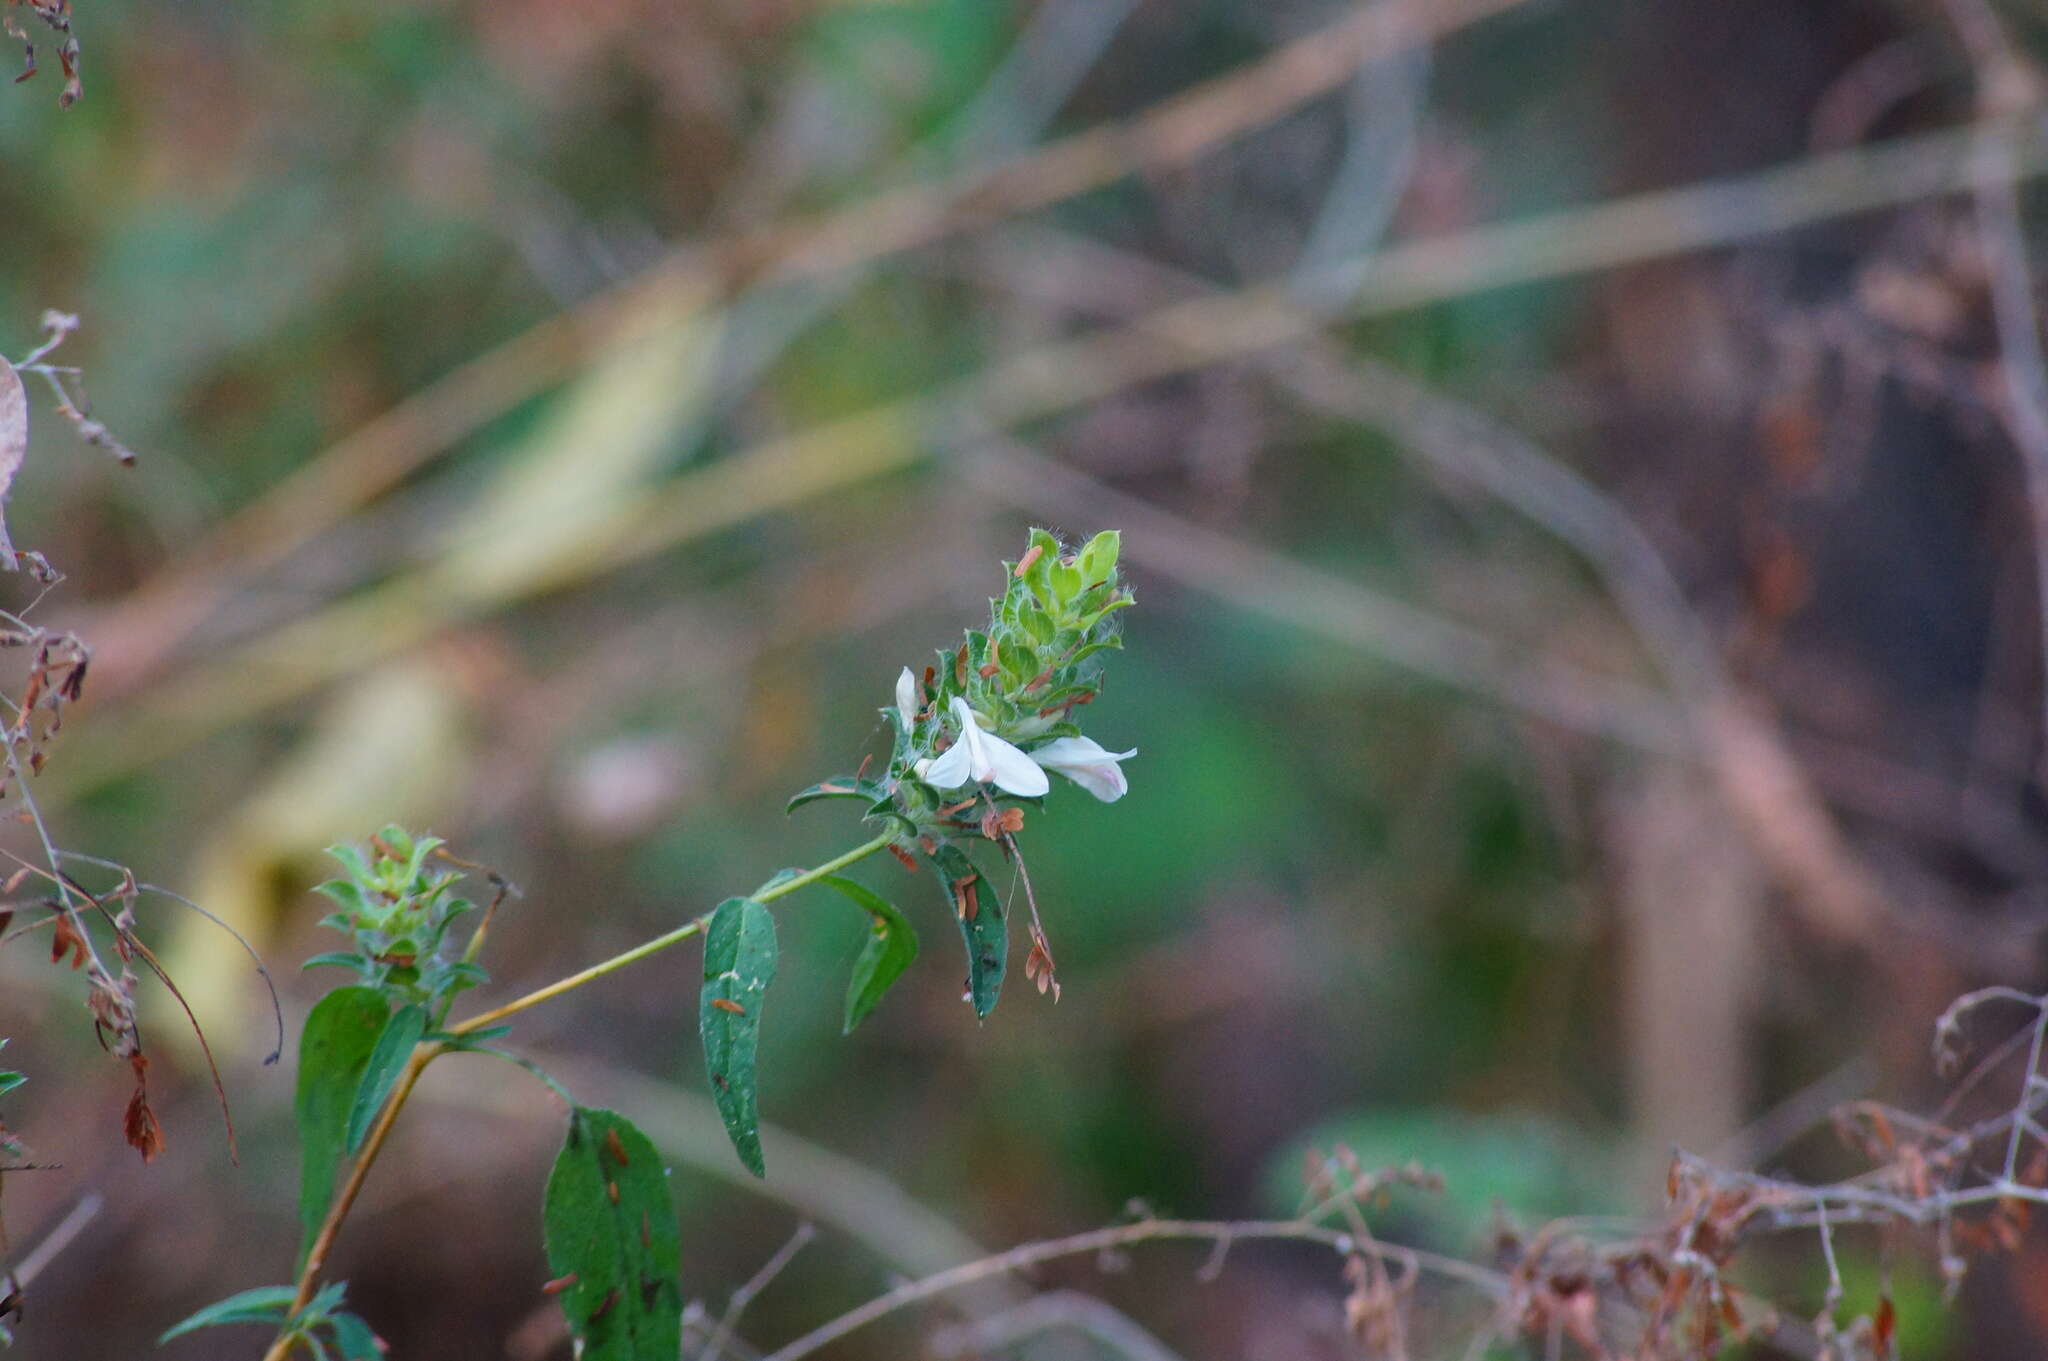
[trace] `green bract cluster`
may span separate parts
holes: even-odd
[[[919,674],[905,667],[898,678],[894,705],[882,711],[895,730],[890,757],[882,773],[835,777],[798,793],[790,808],[829,797],[861,800],[869,818],[891,828],[891,850],[913,867],[920,854],[939,878],[962,936],[967,958],[966,993],[978,1016],[986,1017],[997,1002],[1009,960],[1009,904],[986,886],[962,843],[994,843],[1022,868],[1016,835],[1024,826],[1024,804],[1037,805],[1057,773],[1108,803],[1122,797],[1128,787],[1119,764],[1137,752],[1111,752],[1083,733],[1075,715],[1101,692],[1103,654],[1120,646],[1120,612],[1134,601],[1118,570],[1120,535],[1107,530],[1075,549],[1045,530],[1033,530],[1023,555],[1006,567],[1005,594],[992,601],[988,628],[972,631]],[[869,958],[900,960],[874,990],[884,987],[916,951],[914,934],[876,913]],[[1031,947],[1025,971],[1041,992],[1058,990],[1051,950],[1024,878]],[[849,999],[848,1028],[874,1003],[871,996],[858,1008]],[[856,992],[877,982],[856,974]]]
[[[1135,753],[1110,753],[1084,735],[1075,715],[1101,693],[1102,653],[1121,647],[1119,612],[1134,601],[1118,570],[1120,535],[1105,530],[1076,550],[1043,529],[1032,531],[1025,553],[1007,567],[1006,592],[992,603],[988,628],[971,631],[918,674],[906,667],[897,684],[896,704],[882,711],[896,733],[890,760],[882,775],[840,777],[805,789],[791,801],[791,808],[822,798],[857,798],[866,801],[870,818],[890,818],[927,853],[955,837],[988,837],[1006,823],[987,823],[973,803],[1036,802],[1047,791],[1046,771],[1063,774],[1107,802],[1121,796],[1125,787],[1116,763]]]
[[[452,892],[462,874],[428,866],[429,858],[445,842],[429,835],[416,840],[397,826],[386,826],[371,842],[369,856],[350,844],[334,846],[327,852],[345,868],[346,877],[319,884],[316,890],[336,903],[340,910],[322,919],[322,924],[350,934],[354,949],[318,955],[302,967],[337,966],[353,968],[365,982],[399,1003],[420,1003],[437,1016],[458,992],[487,980],[485,971],[468,958],[444,958],[444,942],[450,926],[475,905]]]

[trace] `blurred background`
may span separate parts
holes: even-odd
[[[768,1182],[744,1178],[704,1100],[690,948],[522,1018],[516,1037],[586,1101],[628,1111],[674,1159],[688,1295],[713,1313],[806,1221],[820,1233],[751,1305],[741,1331],[768,1349],[911,1274],[1132,1214],[1291,1215],[1312,1147],[1441,1170],[1445,1194],[1396,1193],[1386,1232],[1452,1253],[1481,1252],[1490,1218],[1654,1211],[1670,1148],[1819,1177],[1851,1166],[1816,1124],[1838,1100],[1934,1104],[1930,1024],[1965,986],[2041,986],[2048,827],[2041,782],[2048,407],[2035,304],[2037,72],[2048,16],[2020,0],[1381,0],[610,0],[164,6],[78,0],[86,97],[61,113],[52,42],[38,78],[0,93],[0,352],[26,353],[43,308],[72,310],[95,412],[141,457],[121,469],[42,406],[8,523],[68,576],[33,616],[88,640],[93,672],[34,790],[60,841],[193,897],[246,933],[276,974],[290,1041],[318,989],[320,848],[402,820],[519,882],[487,961],[508,996],[863,836],[843,804],[781,813],[787,795],[876,751],[894,676],[977,620],[1028,526],[1121,530],[1138,601],[1090,733],[1139,754],[1113,807],[1062,785],[1024,839],[1065,987],[1057,1007],[1018,980],[985,1026],[961,1003],[958,947],[937,887],[885,861],[860,870],[920,922],[925,956],[859,1033],[838,1036],[839,996],[863,923],[831,902],[793,904],[763,1058]],[[287,1275],[297,1231],[290,1085],[261,982],[232,941],[160,898],[143,925],[207,1024],[232,1100],[242,1160],[232,1167],[203,1063],[167,1007],[149,1029],[168,1152],[145,1169],[120,1137],[127,1070],[94,1047],[78,981],[31,938],[0,954],[0,1033],[30,1079],[6,1114],[51,1170],[6,1178],[8,1234],[31,1246],[89,1193],[106,1201],[31,1288],[21,1356],[126,1359],[200,1303]],[[538,1084],[457,1061],[435,1069],[332,1264],[398,1357],[536,1360],[569,1354],[542,1285],[538,1198],[563,1115]],[[1087,1292],[1054,1335],[1005,1338],[1010,1286],[896,1318],[830,1354],[1273,1359],[1353,1356],[1328,1255],[1244,1244],[1209,1281],[1197,1246],[1047,1267],[1038,1284]],[[2048,1324],[2037,1243],[1945,1307],[1920,1253],[1888,1266],[1908,1357],[2039,1356]],[[1790,1313],[1816,1310],[1827,1279],[1808,1242],[1755,1268]],[[1877,1289],[1880,1242],[1844,1238],[1851,1305]],[[223,1332],[165,1347],[167,1358],[255,1353]]]

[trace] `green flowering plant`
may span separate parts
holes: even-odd
[[[364,847],[333,847],[343,875],[318,887],[337,907],[322,923],[347,935],[350,948],[317,956],[305,966],[347,968],[355,980],[330,990],[310,1012],[301,1036],[295,1115],[301,1147],[299,1266],[293,1284],[256,1287],[195,1313],[164,1337],[216,1326],[263,1324],[274,1333],[265,1361],[301,1355],[370,1359],[382,1346],[365,1322],[345,1310],[345,1285],[322,1280],[336,1238],[403,1108],[429,1064],[451,1052],[485,1053],[518,1064],[570,1105],[569,1127],[542,1199],[543,1241],[557,1298],[580,1355],[595,1361],[674,1361],[680,1347],[679,1233],[655,1147],[623,1114],[578,1105],[563,1084],[522,1055],[493,1045],[515,1015],[700,935],[705,945],[697,1024],[711,1096],[739,1159],[758,1176],[767,1174],[759,1122],[758,1057],[764,1001],[776,977],[780,951],[772,903],[812,887],[828,888],[865,915],[870,931],[847,979],[843,1028],[859,1025],[918,956],[918,938],[906,912],[841,871],[882,850],[936,873],[968,953],[968,998],[982,1019],[993,1009],[1007,969],[1011,912],[999,893],[985,892],[970,849],[993,846],[1014,864],[1029,912],[1028,978],[1057,1000],[1059,984],[1018,841],[1027,809],[1040,806],[1056,773],[1109,802],[1128,791],[1120,765],[1136,751],[1111,752],[1083,732],[1076,716],[1101,693],[1104,657],[1121,646],[1121,615],[1133,598],[1118,569],[1119,536],[1102,532],[1077,549],[1035,529],[991,605],[987,628],[972,630],[918,673],[903,667],[885,715],[894,736],[883,768],[825,781],[797,794],[789,808],[829,799],[858,799],[876,834],[810,870],[789,870],[628,950],[460,1021],[449,1015],[466,991],[490,981],[479,961],[507,883],[469,926],[474,904],[457,891],[469,865],[450,856],[440,839],[387,826]]]
[[[1119,571],[1120,535],[1104,530],[1079,549],[1069,549],[1047,530],[1034,529],[1022,557],[1006,564],[1006,590],[990,603],[990,623],[938,655],[919,675],[906,666],[897,679],[894,704],[882,710],[895,735],[888,766],[879,777],[845,776],[814,785],[791,800],[791,809],[822,798],[865,800],[868,817],[900,831],[890,849],[913,868],[920,852],[939,876],[962,929],[968,956],[968,997],[982,1018],[993,1009],[1008,967],[1007,908],[979,893],[980,874],[962,843],[993,842],[1023,870],[1015,835],[1023,827],[1023,805],[1036,806],[1050,790],[1049,771],[1066,777],[1107,803],[1122,797],[1129,787],[1120,765],[1137,751],[1112,752],[1084,733],[1074,715],[1101,693],[1104,653],[1121,647],[1121,612],[1135,601]],[[1022,877],[1032,918],[1026,972],[1041,992],[1058,990],[1052,955],[1026,874]],[[892,928],[877,917],[878,939]]]
[[[343,865],[345,876],[316,885],[315,891],[337,903],[339,910],[322,919],[322,925],[350,934],[354,949],[317,955],[301,967],[339,966],[355,970],[364,984],[384,992],[400,1004],[417,1003],[430,1013],[443,1014],[459,992],[488,980],[488,974],[474,962],[474,950],[458,958],[446,958],[445,941],[450,928],[475,905],[453,893],[462,873],[427,863],[446,843],[431,836],[415,839],[400,827],[387,826],[372,840],[369,856],[350,844],[331,847],[328,853]],[[471,940],[479,949],[483,938],[476,934]]]

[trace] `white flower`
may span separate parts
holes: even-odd
[[[954,789],[971,782],[992,782],[1007,792],[1025,796],[1041,796],[1048,792],[1049,781],[1043,769],[1029,756],[1005,740],[982,729],[964,698],[955,696],[949,709],[961,730],[954,744],[938,758],[920,761],[916,768],[917,777],[941,790]]]
[[[1092,739],[1085,737],[1060,737],[1028,753],[1031,760],[1072,780],[1103,802],[1113,802],[1128,792],[1126,778],[1117,763],[1136,755],[1136,749],[1120,753],[1109,752]]]
[[[900,715],[902,731],[908,732],[912,726],[918,707],[918,696],[916,680],[910,668],[906,666],[902,670],[895,687],[896,706]]]

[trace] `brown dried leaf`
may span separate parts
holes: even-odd
[[[1005,834],[1013,835],[1023,829],[1024,815],[1021,809],[1013,807],[998,809],[992,806],[981,818],[980,829],[983,836],[992,841],[1001,840]]]
[[[68,952],[73,956],[70,967],[75,970],[81,968],[89,960],[89,948],[76,926],[74,918],[69,912],[58,910],[52,942],[51,963],[58,963],[63,961]]]
[[[1045,937],[1037,924],[1033,923],[1030,929],[1032,945],[1025,964],[1026,978],[1035,984],[1039,993],[1043,996],[1049,988],[1056,1004],[1060,999],[1061,987],[1056,977],[1054,962]]]
[[[141,1067],[138,1062],[137,1070],[138,1078],[137,1085],[126,1110],[124,1121],[124,1136],[127,1142],[138,1151],[145,1163],[152,1161],[164,1150],[165,1143],[162,1129],[148,1102],[146,1087],[141,1080]]]

